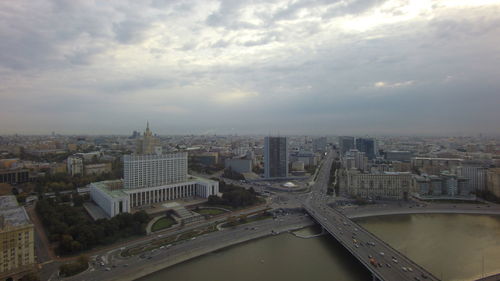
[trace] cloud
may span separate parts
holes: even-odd
[[[500,112],[491,106],[499,103],[500,54],[497,41],[500,36],[500,1],[463,0],[459,1],[348,0],[246,1],[191,0],[187,1],[153,0],[146,4],[135,1],[103,1],[20,0],[16,1],[0,1],[0,38],[0,73],[0,133],[54,131],[81,133],[128,133],[131,127],[138,129],[132,120],[149,119],[166,133],[204,132],[209,128],[218,132],[234,132],[233,128],[256,133],[277,129],[284,133],[339,133],[357,131],[362,134],[371,130],[382,132],[417,132],[456,132],[495,131]],[[418,127],[406,125],[419,118]],[[463,110],[471,105],[474,110]]]
[[[376,82],[372,85],[376,88],[392,88],[407,87],[415,84],[415,81],[411,80],[410,81],[396,82],[393,83],[381,81]]]
[[[240,103],[252,98],[258,97],[259,95],[257,92],[245,91],[238,89],[234,89],[232,90],[215,94],[214,97],[215,102],[219,104],[231,104]]]

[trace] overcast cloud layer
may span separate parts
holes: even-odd
[[[500,134],[500,0],[329,0],[267,1],[230,0],[226,1],[182,1],[162,0],[142,1],[10,0],[0,2],[0,134],[23,133],[51,133],[127,134],[136,129],[142,129],[147,119],[156,133],[162,134],[213,133],[350,134]]]

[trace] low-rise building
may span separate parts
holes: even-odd
[[[235,158],[231,159],[227,158],[226,160],[225,158],[225,168],[227,169],[229,168],[234,171],[242,174],[245,173],[251,173],[252,171],[252,161],[251,159],[241,158]]]
[[[412,169],[421,171],[427,174],[438,175],[442,172],[447,170],[448,171],[454,170],[457,167],[462,165],[463,159],[455,158],[443,158],[421,157],[411,157],[411,163]]]
[[[4,169],[0,170],[0,183],[16,184],[28,182],[30,180],[29,173],[29,169],[17,168],[15,169]]]
[[[216,165],[219,161],[219,153],[217,152],[201,152],[203,153],[198,153],[191,156],[193,160],[194,161],[206,166]]]
[[[122,180],[107,181],[90,183],[90,194],[91,198],[110,218],[121,213],[132,213],[134,209],[138,209],[173,200],[198,197],[207,198],[212,195],[216,195],[219,193],[218,182],[197,177],[192,176],[188,176],[187,181],[151,187],[135,188],[124,188]]]
[[[387,151],[385,154],[385,156],[386,160],[393,161],[410,162],[412,155],[413,154],[409,151]]]
[[[112,169],[112,167],[111,163],[99,163],[97,164],[88,164],[84,165],[84,174],[87,175],[99,175],[109,173],[111,173]]]
[[[416,191],[420,197],[444,197],[448,198],[453,197],[470,197],[473,190],[470,189],[468,183],[468,179],[462,177],[455,174],[451,174],[446,172],[439,175],[427,175],[415,176]]]
[[[357,170],[340,170],[340,192],[348,195],[358,197],[370,199],[407,199],[412,192],[414,192],[415,188],[413,184],[413,175],[410,173],[405,173],[389,172],[374,174],[362,173]]]

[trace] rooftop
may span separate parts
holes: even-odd
[[[31,223],[27,214],[24,208],[19,206],[17,202],[16,197],[12,195],[6,196],[0,196],[0,229],[3,230],[7,228],[13,227],[17,227],[27,225]]]
[[[103,191],[107,194],[112,197],[118,197],[127,196],[127,195],[123,190],[123,180],[107,180],[109,181],[94,182],[90,184]]]
[[[7,195],[5,196],[0,196],[0,210],[3,210],[12,208],[17,207],[19,206],[16,197],[13,195]]]

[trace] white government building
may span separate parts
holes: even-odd
[[[175,152],[177,153],[138,155],[125,155],[123,160],[124,166],[124,179],[91,183],[90,186],[90,194],[91,198],[110,218],[120,213],[127,212],[133,212],[134,209],[145,207],[162,202],[184,198],[197,197],[207,198],[212,195],[217,195],[219,192],[218,182],[188,175],[188,156],[187,152]]]

